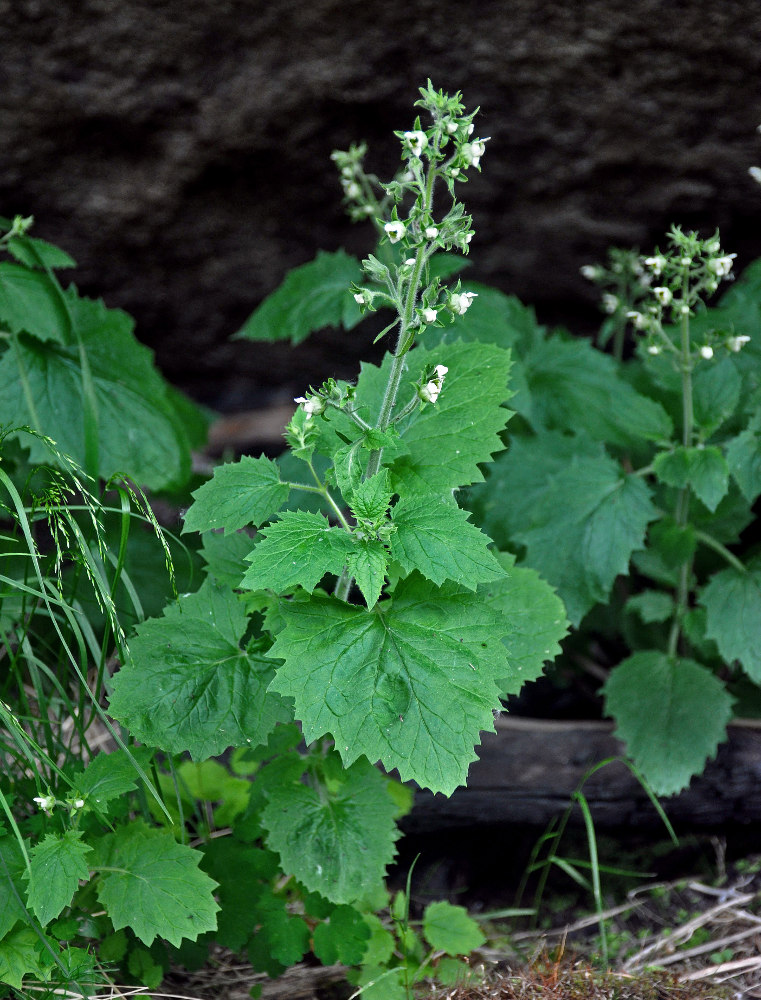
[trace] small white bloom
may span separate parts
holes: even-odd
[[[761,184],[761,167],[755,166],[751,166],[748,171],[750,175],[757,183]]]
[[[470,122],[467,132],[468,136],[472,135],[472,134],[474,130],[474,124]]]
[[[425,308],[422,313],[424,321],[428,324],[432,324],[436,321],[438,314],[436,309],[432,308]]]
[[[647,352],[651,355],[656,356],[661,353],[661,347],[656,344],[652,344],[647,347]]]
[[[347,197],[351,199],[357,199],[361,193],[361,189],[359,185],[355,182],[350,182],[345,186],[344,190]]]
[[[580,267],[580,272],[583,277],[588,280],[593,281],[597,279],[599,272],[598,267],[594,265],[588,264]]]
[[[45,796],[34,797],[33,801],[39,806],[39,808],[47,812],[51,811],[55,807],[56,799],[51,793]]]
[[[661,274],[664,266],[666,263],[666,259],[661,255],[652,256],[644,259],[644,264],[652,270],[654,275],[657,276]]]
[[[629,318],[636,329],[645,329],[649,324],[649,318],[636,311],[631,311],[626,314],[628,320]]]
[[[297,397],[293,400],[302,407],[305,413],[308,418],[323,413],[326,405],[324,400],[316,395],[312,397]]]
[[[439,231],[436,226],[428,226],[424,231],[426,238],[431,240],[435,239],[438,235]]]
[[[485,154],[485,140],[479,140],[472,143],[467,143],[462,146],[462,153],[467,163],[477,168],[479,167],[481,157]]]
[[[83,798],[78,798],[73,800],[72,807],[75,809],[81,809],[84,807],[85,801]]]
[[[444,378],[449,369],[443,365],[437,365],[435,370],[437,375],[419,390],[419,396],[424,402],[435,403],[442,389]]]
[[[705,345],[700,348],[699,352],[701,357],[706,360],[710,360],[713,356],[714,352],[712,347],[708,345]]]
[[[679,313],[682,315],[688,315],[690,312],[690,308],[686,303],[682,303],[679,307]]]
[[[653,289],[653,293],[662,305],[669,305],[673,299],[673,295],[670,289],[664,286],[660,286]]]
[[[454,134],[457,130],[458,127],[456,122],[453,121],[449,121],[446,126],[446,130],[449,135]]]
[[[464,292],[462,293],[453,293],[450,297],[450,307],[459,315],[464,315],[472,303],[477,294],[470,292]]]
[[[404,266],[411,267],[415,264],[416,261],[415,258],[409,258],[404,261]]]
[[[454,178],[455,178],[459,175],[460,171],[461,170],[457,167],[452,167],[450,170],[450,175]]]
[[[751,338],[746,335],[741,335],[739,336],[731,337],[727,342],[727,346],[731,351],[736,353],[740,351],[745,344],[749,342]]]
[[[426,133],[417,129],[416,131],[408,131],[404,133],[404,138],[408,144],[414,156],[419,157],[428,143]]]
[[[619,306],[619,298],[611,293],[605,293],[602,297],[602,303],[603,309],[607,314],[611,314],[615,313]]]
[[[712,254],[717,253],[721,250],[719,240],[713,240],[705,243],[705,251]]]
[[[684,256],[679,262],[681,266],[687,267],[691,266],[692,262],[692,258],[688,256]]]
[[[365,290],[364,290],[354,293],[353,297],[357,304],[361,306],[368,305],[371,303],[371,299],[370,294]]]
[[[406,227],[404,223],[400,221],[393,221],[385,224],[384,229],[388,236],[391,243],[396,243],[404,237],[406,233]]]
[[[708,268],[719,277],[724,277],[728,276],[732,268],[734,259],[738,255],[734,254],[730,254],[708,261]]]

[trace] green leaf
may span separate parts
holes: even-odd
[[[386,513],[393,494],[388,469],[381,469],[377,474],[365,480],[351,493],[350,508],[355,518],[375,522],[381,521]]]
[[[726,448],[726,457],[730,473],[734,479],[748,503],[752,504],[761,492],[761,435],[758,428],[761,416],[757,416],[751,425],[730,441]]]
[[[313,948],[315,956],[326,966],[339,962],[351,966],[361,965],[371,934],[370,928],[364,916],[352,906],[340,905],[333,910],[327,921],[322,922],[315,928],[313,936]]]
[[[264,911],[261,915],[261,926],[248,950],[249,957],[256,951],[266,951],[266,955],[274,959],[286,968],[299,962],[309,949],[310,931],[308,926],[301,917],[291,915],[283,907]]]
[[[244,844],[235,838],[227,837],[209,841],[204,845],[202,867],[219,885],[216,893],[221,904],[215,940],[223,946],[235,951],[243,949],[255,926],[260,923],[263,912],[278,905],[278,900],[273,897],[272,881],[281,874],[276,854],[248,844]],[[284,910],[284,901],[280,905]]]
[[[761,683],[761,567],[758,563],[746,572],[730,567],[713,575],[700,593],[699,602],[707,611],[706,636],[716,641],[720,653],[728,665],[737,659],[743,668],[756,683]]]
[[[423,917],[423,933],[430,946],[438,951],[444,951],[451,956],[467,955],[485,943],[486,939],[476,921],[469,917],[465,908],[441,901],[427,905]]]
[[[742,384],[741,377],[732,359],[724,358],[709,365],[699,367],[693,378],[693,409],[696,426],[701,429],[706,437],[710,437],[721,425],[733,415],[739,402]]]
[[[701,772],[708,758],[713,757],[720,742],[725,738],[726,726],[732,714],[732,699],[721,682],[707,669],[690,659],[673,659],[659,651],[641,651],[621,662],[610,675],[604,687],[606,713],[615,717],[618,736],[626,742],[628,752],[657,795],[673,795],[685,788],[693,776]]]
[[[515,557],[508,553],[499,553],[497,557],[505,572],[502,578],[479,589],[478,594],[487,606],[501,613],[506,630],[502,639],[507,655],[509,672],[504,679],[503,695],[517,694],[524,684],[539,677],[546,663],[554,660],[561,650],[560,643],[569,630],[564,605],[553,589],[532,568],[515,566]]]
[[[625,607],[627,611],[635,612],[644,623],[660,623],[668,620],[674,614],[674,600],[671,594],[663,591],[645,590],[627,600]]]
[[[234,589],[239,588],[244,574],[248,566],[246,558],[250,553],[253,543],[252,537],[242,530],[228,535],[220,531],[204,533],[201,554],[206,562],[207,570],[218,582]]]
[[[60,293],[47,274],[35,271],[16,263],[4,262],[0,264],[0,324],[13,333],[27,332],[38,341],[49,341],[65,344],[69,342],[70,322]]]
[[[10,238],[7,244],[8,251],[22,264],[30,268],[38,268],[63,269],[76,267],[76,263],[72,257],[60,248],[42,239],[26,236]]]
[[[697,498],[713,513],[729,488],[729,469],[726,461],[719,448],[713,446],[688,448],[678,445],[673,451],[659,453],[653,462],[653,466],[656,476],[667,485],[680,488],[690,485]]]
[[[465,779],[480,729],[493,729],[492,712],[500,706],[495,680],[510,673],[500,638],[507,627],[499,615],[484,606],[478,595],[449,584],[439,590],[415,575],[398,585],[394,602],[381,602],[371,612],[319,594],[304,602],[282,603],[281,612],[284,623],[269,654],[284,660],[272,683],[273,689],[296,699],[296,711],[308,744],[330,732],[346,767],[363,754],[371,761],[381,760],[387,769],[398,767],[402,780],[415,779],[419,784],[448,794]]]
[[[141,741],[172,753],[188,752],[195,761],[220,754],[228,747],[263,744],[277,723],[289,719],[289,711],[278,696],[267,690],[274,671],[271,660],[242,648],[240,642],[248,626],[248,618],[237,596],[208,579],[196,594],[185,595],[167,609],[163,617],[142,623],[130,643],[131,656],[114,678],[109,711]]]
[[[388,793],[384,776],[364,759],[356,761],[330,781],[313,776],[309,785],[293,781],[270,790],[261,821],[268,832],[267,845],[280,855],[284,871],[294,875],[308,889],[319,893],[335,903],[351,903],[372,890],[381,882],[395,853],[394,843],[399,835],[395,822],[395,805]]]
[[[190,455],[187,438],[165,393],[165,384],[153,364],[151,352],[137,342],[132,332],[133,321],[122,311],[106,309],[102,303],[78,298],[72,290],[66,294],[91,372],[98,415],[99,474],[104,480],[119,472],[154,490],[186,480],[190,470]],[[18,424],[24,422],[53,438],[61,450],[85,467],[85,422],[87,409],[78,347],[20,339],[18,353],[9,350],[0,360],[0,423]],[[44,444],[30,438],[31,463],[49,463],[52,457]],[[33,401],[34,411],[29,409],[29,400]]]
[[[280,286],[264,300],[233,337],[269,341],[289,339],[297,345],[312,333],[327,326],[354,325],[359,311],[349,290],[352,283],[361,283],[362,271],[359,261],[340,250],[334,253],[318,252],[316,259],[290,271]]]
[[[281,592],[298,585],[311,592],[326,573],[340,575],[353,545],[351,534],[338,527],[332,527],[322,515],[301,511],[284,511],[278,520],[260,532],[261,539],[247,559],[251,563],[240,585],[253,591],[265,589]]]
[[[495,484],[499,484],[498,504],[490,512],[489,527],[500,511],[506,511],[513,542],[526,546],[526,562],[558,590],[572,624],[577,624],[595,603],[606,601],[616,576],[627,573],[631,553],[643,546],[647,524],[657,515],[646,484],[638,477],[627,475],[601,448],[591,450],[585,440],[568,440],[557,434],[543,434],[529,441],[515,439],[507,456],[500,463],[499,477],[490,481],[485,503],[489,503]]]
[[[49,834],[30,851],[31,864],[28,882],[28,897],[29,905],[43,926],[55,919],[72,900],[80,879],[89,880],[89,868],[84,856],[93,849],[81,841],[82,831],[68,830],[61,835]]]
[[[395,947],[394,937],[375,913],[364,913],[364,919],[370,930],[370,936],[361,960],[363,965],[374,966],[385,966],[393,954]]]
[[[445,497],[403,497],[392,510],[392,520],[396,530],[390,538],[391,554],[407,574],[416,570],[439,586],[448,578],[474,591],[478,584],[494,580],[503,575],[500,565],[488,548],[491,540],[467,520],[470,515],[456,506],[452,500]]]
[[[619,368],[612,357],[594,348],[588,341],[578,338],[567,340],[557,335],[538,342],[523,359],[525,376],[531,400],[530,420],[535,429],[543,428],[560,430],[573,429],[576,433],[585,432],[594,439],[627,447],[644,440],[670,439],[673,428],[670,418],[661,405],[637,392],[622,376]]]
[[[425,364],[443,364],[449,368],[442,392],[436,405],[417,412],[398,426],[409,453],[396,458],[391,467],[393,485],[397,492],[442,492],[483,480],[479,464],[488,461],[504,447],[499,435],[512,413],[501,405],[512,394],[507,387],[511,356],[507,352],[491,345],[454,343],[427,351],[419,347],[410,353],[410,377],[419,377]]]
[[[53,946],[51,942],[47,942],[51,946],[49,951],[45,946],[46,939],[41,940],[34,928],[27,926],[21,926],[12,931],[0,940],[0,982],[7,983],[16,989],[21,990],[23,985],[23,978],[29,974],[37,980],[46,981],[55,963]]]
[[[372,608],[379,598],[385,579],[388,561],[388,553],[382,542],[372,539],[355,541],[355,546],[348,556],[347,561],[348,571],[354,578],[363,595],[368,608]]]
[[[239,461],[219,466],[214,470],[213,478],[193,492],[194,501],[184,518],[183,532],[192,531],[202,532],[222,528],[227,534],[250,525],[258,527],[271,518],[288,498],[290,487],[281,481],[279,466],[265,455],[258,458],[244,456]]]
[[[11,930],[18,920],[27,921],[27,916],[23,902],[25,894],[22,879],[27,873],[24,855],[17,840],[9,834],[0,832],[0,940]]]
[[[83,773],[74,777],[74,788],[79,795],[87,800],[88,805],[103,810],[115,799],[119,798],[135,788],[140,776],[130,755],[146,770],[149,764],[153,753],[146,748],[133,746],[128,753],[124,750],[119,749],[107,753],[101,752],[88,764]]]
[[[115,930],[129,926],[141,941],[149,946],[155,937],[162,937],[177,947],[183,938],[197,939],[198,935],[216,929],[216,913],[219,908],[212,895],[216,884],[207,874],[199,870],[200,853],[186,845],[177,843],[169,831],[149,828],[142,820],[133,820],[129,825],[103,837],[96,847],[100,879],[98,885],[98,897],[112,921]]]

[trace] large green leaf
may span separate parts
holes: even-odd
[[[313,936],[313,948],[315,956],[325,965],[341,962],[346,965],[362,965],[371,934],[371,929],[364,915],[351,905],[339,905],[330,914],[328,919],[322,922],[315,928]]]
[[[41,939],[35,928],[25,925],[16,928],[0,940],[0,982],[9,984],[20,991],[23,985],[23,978],[28,975],[39,981],[46,981],[55,963],[53,943],[45,938]]]
[[[732,699],[721,682],[707,669],[690,659],[671,658],[661,651],[639,651],[618,665],[604,686],[606,712],[615,718],[618,736],[625,741],[628,752],[657,795],[672,795],[686,787],[692,777],[702,771],[707,759],[713,757],[719,744],[725,737],[726,725],[732,714]]]
[[[149,765],[153,753],[146,748],[133,746],[129,751],[118,749],[108,753],[102,752],[97,755],[80,774],[73,776],[74,788],[79,795],[87,800],[87,805],[102,810],[107,810],[109,803],[134,789],[140,777],[135,765],[135,761],[145,770]]]
[[[131,318],[121,311],[108,309],[100,302],[77,298],[72,292],[66,295],[91,373],[98,416],[97,432],[99,473],[104,479],[120,472],[155,490],[186,479],[190,469],[190,454],[187,438],[166,395],[164,382],[153,365],[152,354],[133,337]],[[53,438],[61,450],[85,467],[85,421],[88,410],[78,346],[20,338],[18,352],[7,351],[0,360],[0,422],[15,425],[26,423]],[[32,462],[50,462],[50,452],[32,437],[29,441]]]
[[[761,492],[761,410],[758,410],[748,427],[730,441],[726,448],[726,458],[730,472],[748,503],[753,503]]]
[[[9,834],[0,831],[0,940],[7,934],[18,920],[27,920],[24,904],[24,890],[22,878],[27,871],[23,852],[16,838]]]
[[[68,830],[61,835],[49,834],[30,851],[31,866],[28,881],[28,897],[29,905],[43,926],[58,916],[65,907],[70,904],[81,880],[89,879],[89,870],[85,856],[93,849],[81,841],[82,831]]]
[[[4,262],[0,264],[0,325],[13,333],[26,332],[39,341],[51,341],[64,344],[69,342],[70,324],[61,294],[47,274],[32,270],[20,264]]]
[[[719,448],[714,446],[702,447],[690,447],[678,446],[672,451],[659,453],[654,460],[653,467],[656,475],[665,484],[678,488],[690,486],[698,499],[713,513],[729,489],[729,467]]]
[[[284,511],[278,520],[259,533],[261,539],[247,559],[251,563],[242,581],[242,586],[251,590],[270,589],[279,593],[297,585],[311,592],[327,572],[336,575],[341,573],[353,544],[351,534],[338,527],[332,527],[322,515],[301,511]]]
[[[728,356],[707,366],[700,366],[693,377],[693,407],[695,423],[707,438],[712,435],[736,410],[740,397],[742,380],[733,359]]]
[[[492,712],[500,706],[496,680],[510,673],[500,639],[507,627],[500,615],[485,607],[478,595],[450,584],[438,589],[415,575],[398,586],[395,602],[380,602],[371,612],[316,593],[308,602],[282,602],[280,611],[284,625],[269,655],[282,659],[271,688],[295,699],[297,715],[308,743],[330,732],[346,767],[364,754],[372,763],[380,759],[386,768],[399,768],[400,777],[448,794],[465,779],[480,729],[493,729]]]
[[[215,467],[213,478],[193,492],[194,501],[185,515],[183,531],[205,531],[222,528],[228,533],[247,526],[258,527],[270,518],[288,498],[290,490],[288,484],[281,481],[278,464],[263,455],[258,458],[244,456],[236,462]]]
[[[95,862],[100,870],[98,897],[116,929],[130,927],[138,938],[148,945],[158,936],[178,947],[184,937],[195,941],[199,934],[216,929],[216,912],[220,909],[212,896],[216,883],[204,872],[199,870],[200,853],[187,845],[177,843],[170,831],[149,828],[142,820],[135,820],[100,839],[96,847],[97,856]]]
[[[407,574],[416,570],[439,586],[448,578],[475,591],[478,584],[497,579],[503,573],[495,557],[488,549],[490,539],[468,521],[469,514],[457,507],[453,501],[444,497],[429,496],[425,497],[402,498],[393,508],[392,520],[396,530],[390,537],[391,553]]]
[[[707,615],[706,636],[716,641],[720,654],[729,665],[737,659],[752,679],[761,685],[761,565],[757,563],[745,572],[731,566],[714,574],[699,595],[699,603],[705,607]]]
[[[279,853],[284,871],[294,875],[306,887],[337,903],[351,903],[378,887],[395,853],[394,844],[399,835],[395,822],[396,807],[387,789],[387,783],[379,771],[361,758],[346,769],[337,769],[328,781],[313,775],[308,786],[299,782],[284,783],[269,793],[269,801],[263,812],[262,822],[268,832],[267,845]]]
[[[188,752],[195,761],[220,754],[229,746],[256,746],[263,743],[277,723],[288,720],[290,713],[278,695],[266,691],[273,674],[272,661],[241,646],[241,640],[248,627],[248,618],[237,596],[229,590],[208,579],[197,593],[181,597],[178,602],[169,606],[162,618],[149,620],[138,627],[136,637],[130,641],[130,657],[114,678],[109,711],[141,741],[172,753]]]
[[[276,854],[240,841],[234,837],[225,837],[208,841],[204,844],[202,867],[219,885],[216,894],[222,904],[218,919],[218,927],[215,939],[219,944],[239,952],[245,945],[255,926],[261,923],[262,914],[276,902],[272,898],[272,884],[281,872]]]
[[[361,282],[362,274],[360,263],[340,249],[333,253],[320,251],[314,260],[290,271],[280,286],[266,298],[234,336],[238,338],[271,341],[290,339],[293,344],[298,344],[312,333],[325,327],[343,325],[347,328],[354,326],[360,317],[359,309],[349,289],[352,284]]]

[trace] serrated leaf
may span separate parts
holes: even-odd
[[[311,592],[326,573],[340,575],[353,545],[351,534],[338,527],[332,527],[322,515],[301,511],[284,511],[279,519],[260,532],[261,539],[248,557],[250,565],[240,585],[251,590],[271,589],[277,593],[298,585]]]
[[[449,956],[467,955],[485,943],[486,939],[476,921],[469,917],[465,908],[441,901],[427,905],[423,915],[423,934],[433,949],[446,952]]]
[[[262,744],[278,722],[288,721],[290,712],[278,696],[267,691],[274,669],[270,659],[241,648],[240,641],[248,626],[248,618],[237,596],[208,579],[196,594],[185,595],[167,609],[163,617],[142,623],[130,643],[130,657],[114,678],[109,711],[141,741],[172,753],[188,752],[195,761],[220,754],[228,747]]]
[[[98,472],[104,480],[119,472],[154,490],[185,480],[190,470],[190,454],[187,438],[167,397],[164,382],[154,366],[151,352],[137,342],[132,332],[133,321],[122,311],[106,309],[103,303],[79,298],[73,290],[67,292],[68,303],[92,376],[98,415]],[[19,352],[7,352],[0,360],[0,422],[17,426],[22,421],[53,437],[60,449],[84,467],[86,463],[84,420],[86,409],[78,346],[19,339]],[[30,437],[31,462],[50,463],[50,453],[43,444]],[[34,401],[34,413],[29,408],[29,398]]]
[[[531,422],[535,429],[543,428],[561,430],[572,428],[576,433],[585,432],[593,439],[629,447],[641,440],[649,441],[670,438],[673,428],[671,420],[661,405],[636,391],[622,376],[613,358],[595,348],[587,341],[580,338],[568,340],[556,335],[536,343],[528,354],[523,357],[524,372],[531,401]]]
[[[388,469],[381,469],[377,474],[365,480],[351,493],[350,508],[355,518],[376,522],[383,518],[386,513],[393,494]]]
[[[577,624],[595,603],[607,600],[616,576],[628,572],[629,559],[634,551],[643,547],[647,525],[657,515],[647,485],[638,477],[626,475],[618,464],[601,450],[591,451],[584,439],[562,442],[561,435],[545,434],[526,442],[516,440],[500,466],[499,484],[505,493],[498,510],[516,506],[509,514],[513,544],[520,543],[526,546],[526,563],[535,569],[558,590],[572,624]],[[518,510],[523,518],[522,525],[518,520]],[[490,521],[498,516],[492,511]]]
[[[331,965],[339,962],[349,966],[361,965],[371,934],[370,928],[364,916],[353,907],[348,905],[339,905],[332,912],[327,921],[323,921],[315,928],[313,936],[313,948],[315,956],[325,965]]]
[[[387,791],[385,778],[365,760],[356,760],[329,784],[313,778],[309,786],[293,781],[270,790],[261,821],[268,832],[267,845],[280,855],[284,871],[294,875],[308,889],[319,893],[335,903],[352,903],[381,882],[395,853],[394,844],[399,835],[395,822],[395,806]]]
[[[4,262],[0,264],[0,324],[12,333],[26,332],[41,342],[50,341],[65,345],[69,340],[70,324],[60,293],[47,274],[32,270],[20,264]]]
[[[235,589],[240,587],[242,578],[248,566],[246,558],[251,552],[253,541],[252,537],[243,531],[226,534],[220,531],[204,533],[201,553],[206,563],[207,571],[220,583]]]
[[[31,850],[27,892],[29,905],[43,926],[55,919],[72,900],[80,879],[87,880],[90,872],[85,857],[93,848],[81,842],[82,831],[68,830],[61,835],[49,834]]]
[[[674,614],[674,600],[671,594],[664,591],[646,590],[628,599],[625,606],[627,611],[635,612],[643,622],[650,624],[667,621]]]
[[[0,939],[4,938],[18,920],[26,921],[27,917],[23,903],[24,897],[23,877],[27,871],[23,852],[17,840],[9,834],[0,834]]]
[[[732,699],[721,682],[708,670],[693,660],[672,658],[659,651],[641,651],[621,662],[610,675],[604,687],[606,713],[615,717],[618,736],[626,743],[627,751],[657,795],[672,795],[682,790],[694,775],[699,774],[726,734],[726,725],[732,715]]]
[[[563,603],[553,589],[532,568],[515,566],[515,556],[500,552],[497,557],[505,572],[502,578],[478,589],[479,595],[487,606],[501,613],[505,630],[502,641],[505,648],[510,672],[504,679],[503,695],[517,694],[524,684],[540,676],[546,663],[551,662],[561,651],[560,643],[569,630]]]
[[[135,765],[126,751],[118,749],[109,753],[101,752],[88,764],[83,773],[74,777],[74,787],[77,793],[86,800],[87,804],[102,810],[106,809],[108,803],[134,789],[140,777]],[[146,748],[133,746],[129,752],[145,770],[148,766],[153,753]]]
[[[439,590],[419,577],[406,580],[398,604],[382,602],[371,612],[316,593],[308,602],[294,602],[280,607],[284,624],[269,655],[285,660],[272,683],[273,689],[294,698],[307,743],[331,732],[346,767],[363,754],[371,761],[381,760],[387,769],[398,767],[402,781],[412,779],[424,786],[448,794],[465,779],[480,729],[493,729],[492,711],[500,706],[495,680],[509,673],[500,639],[503,628],[501,617],[483,606],[477,595],[449,584]]]
[[[7,244],[8,251],[21,263],[28,267],[41,269],[48,268],[52,270],[76,267],[76,261],[67,253],[58,247],[42,239],[26,236],[18,236],[10,239]]]
[[[656,476],[667,485],[679,488],[690,486],[695,494],[710,511],[714,512],[729,488],[729,468],[719,448],[714,446],[700,447],[691,447],[677,446],[673,451],[659,453],[653,462],[653,466]]]
[[[264,911],[280,904],[284,909],[284,901],[273,897],[272,881],[281,874],[276,853],[248,844],[243,844],[234,836],[209,841],[204,845],[202,867],[218,884],[217,895],[222,905],[218,918],[218,926],[215,940],[223,946],[238,952],[244,947],[254,928],[260,921]]]
[[[291,915],[283,908],[265,910],[261,915],[261,925],[255,939],[256,945],[261,949],[266,948],[266,953],[286,968],[299,962],[309,949],[310,929],[301,917]],[[249,956],[253,951],[249,946]]]
[[[41,940],[37,931],[31,926],[21,926],[12,931],[0,940],[0,982],[6,983],[18,990],[22,989],[24,976],[31,975],[37,980],[46,981],[55,963],[55,952],[51,943],[46,939]],[[45,946],[46,943],[51,946],[49,951]]]
[[[220,909],[212,896],[216,884],[207,874],[199,869],[200,853],[186,845],[177,843],[171,833],[165,830],[149,828],[142,820],[133,820],[129,825],[103,837],[97,846],[97,862],[100,869],[98,896],[116,930],[129,926],[141,941],[149,946],[156,937],[164,938],[177,947],[184,938],[196,939],[199,934],[216,929],[216,912]]]
[[[226,534],[248,526],[258,527],[274,515],[288,498],[290,487],[280,479],[280,468],[274,461],[264,456],[257,458],[243,456],[239,461],[215,467],[213,478],[193,492],[194,501],[185,515],[183,532],[192,531],[202,532],[223,528]]]
[[[734,479],[748,503],[753,503],[761,492],[761,435],[753,424],[731,440],[726,448],[726,457],[730,473]]]
[[[403,497],[392,510],[392,521],[396,529],[390,539],[391,555],[408,574],[416,570],[439,586],[448,578],[474,591],[478,584],[497,579],[504,574],[495,557],[488,549],[491,540],[468,521],[469,514],[446,497]]]
[[[695,423],[708,438],[727,420],[733,415],[739,402],[742,383],[741,377],[732,359],[724,358],[709,365],[698,368],[693,377],[693,408]]]
[[[264,300],[233,337],[269,341],[290,339],[293,344],[298,344],[311,334],[327,326],[354,325],[359,312],[349,290],[352,283],[361,283],[362,271],[359,261],[340,250],[333,253],[320,251],[314,260],[290,271],[280,286]]]
[[[757,565],[744,573],[732,566],[713,575],[699,595],[699,602],[707,611],[706,636],[716,641],[720,654],[729,665],[737,659],[743,668],[756,683],[761,683],[761,568]]]
[[[388,561],[388,552],[382,542],[372,539],[355,541],[355,546],[349,554],[347,560],[348,571],[354,578],[370,610],[379,598],[385,579]]]

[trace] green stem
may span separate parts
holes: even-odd
[[[702,531],[696,530],[695,535],[698,540],[719,554],[734,568],[743,573],[748,573],[747,567],[732,553],[722,544],[710,535]]]

